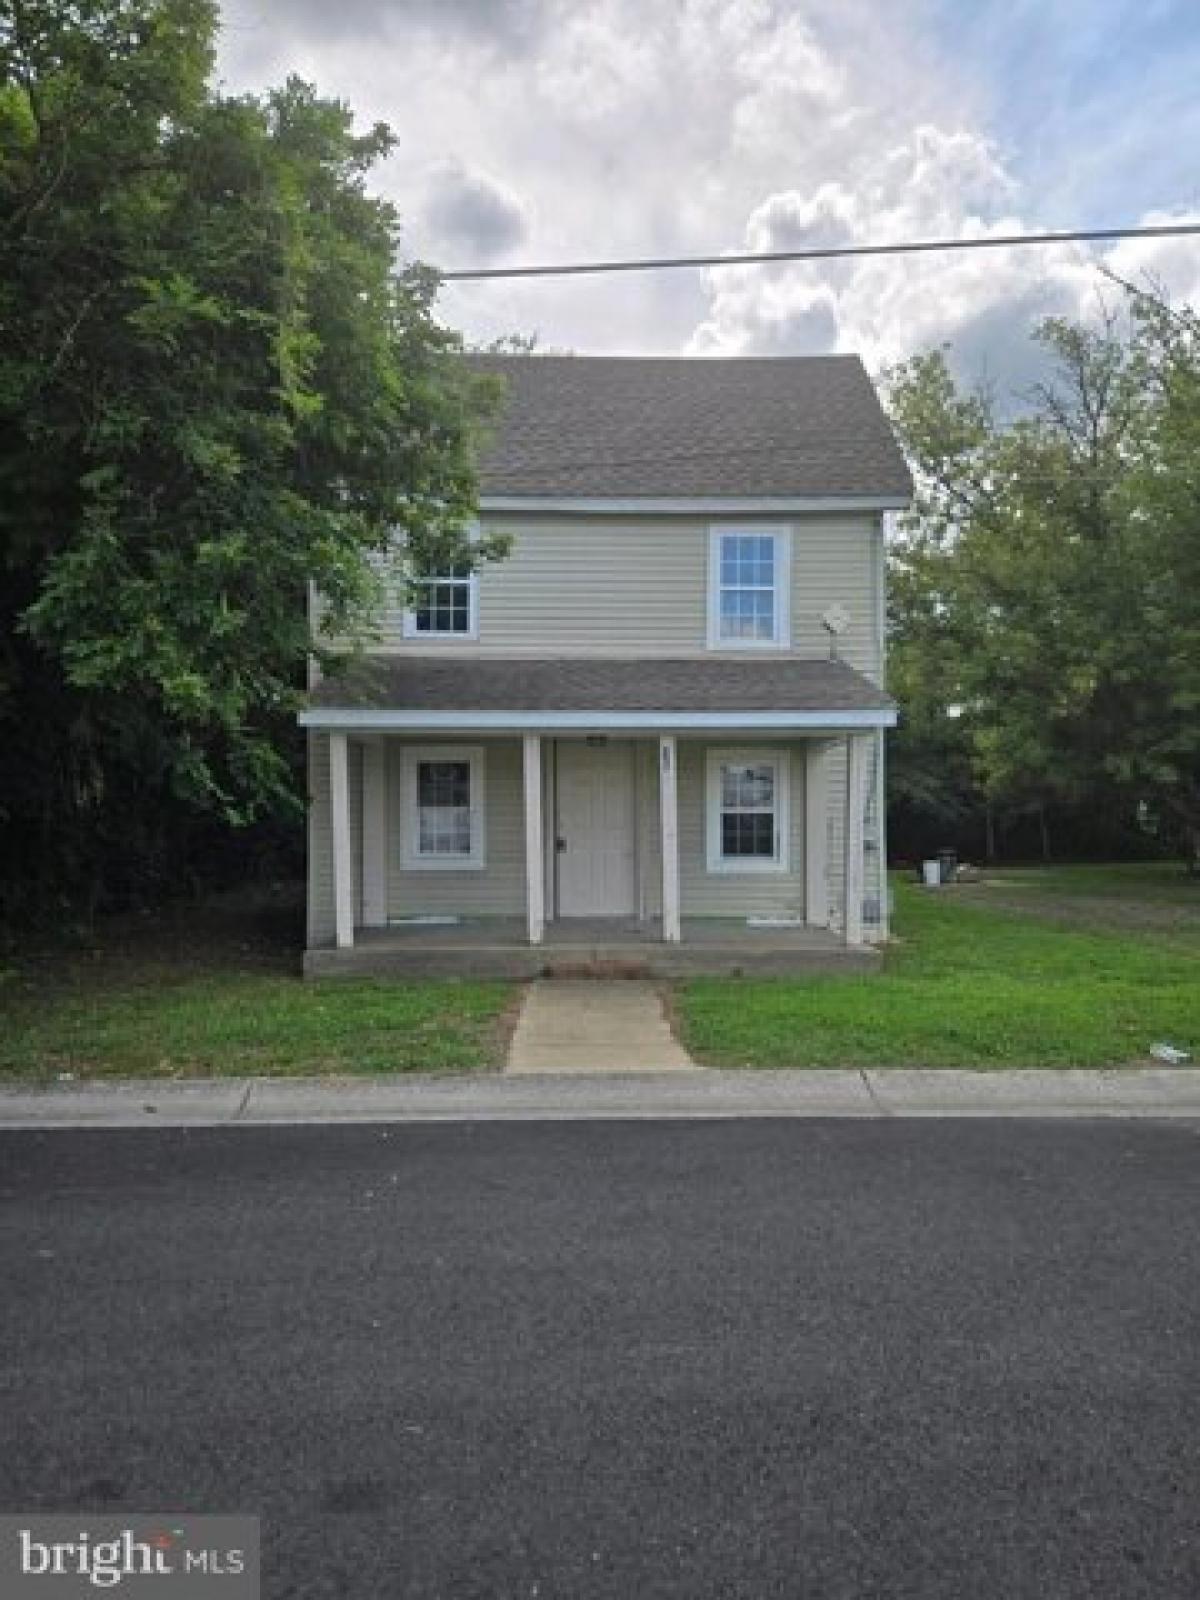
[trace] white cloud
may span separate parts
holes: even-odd
[[[1042,252],[1000,249],[949,255],[853,258],[842,262],[717,268],[708,274],[710,311],[689,342],[693,354],[814,353],[816,349],[856,350],[873,366],[962,333],[1001,304],[1056,298],[1062,275],[1080,270],[1068,246],[1051,263]],[[757,252],[956,236],[981,237],[1023,232],[1023,222],[1011,207],[1017,187],[989,143],[975,134],[926,124],[914,128],[904,141],[884,151],[862,150],[851,161],[844,178],[808,192],[792,189],[771,195],[754,208],[743,227],[743,248]]]
[[[540,0],[456,0],[445,13],[431,0],[330,8],[272,0],[231,0],[222,69],[233,87],[256,87],[296,69],[398,133],[399,145],[378,180],[402,210],[411,251],[441,265],[671,254],[1010,231],[1068,225],[1073,217],[1046,214],[1023,185],[1027,141],[1040,176],[1050,158],[1034,130],[993,116],[1001,97],[955,56],[936,0],[740,0]],[[474,339],[537,331],[548,346],[585,351],[794,352],[858,349],[873,366],[951,338],[966,369],[1018,382],[1027,359],[1022,336],[1039,314],[1087,306],[1097,287],[1093,252],[1067,246],[776,268],[446,286],[440,312]],[[1181,292],[1197,292],[1200,252],[1187,243],[1114,251],[1113,261],[1136,273],[1158,269]],[[1130,95],[1114,103],[1114,119],[1145,114]],[[1035,24],[1033,10],[1008,22],[1010,31]],[[1056,192],[1070,192],[1066,169]]]
[[[1034,376],[1042,359],[1027,337],[1039,320],[1050,315],[1088,317],[1098,312],[1106,285],[1098,270],[1100,262],[1139,286],[1157,282],[1175,298],[1200,299],[1200,257],[1193,240],[1126,240],[1102,252],[1080,243],[852,259],[831,263],[724,267],[707,273],[711,307],[686,347],[694,355],[858,352],[874,371],[941,342],[951,344],[952,358],[965,379],[990,382],[1003,394],[1018,391]],[[744,227],[742,249],[755,252],[955,237],[986,239],[1042,230],[1045,223],[1021,214],[1019,187],[987,141],[962,130],[950,132],[926,125],[880,159],[866,153],[844,183],[827,183],[810,195],[787,190],[770,196],[752,211]],[[1180,214],[1147,214],[1147,224],[1184,219]]]

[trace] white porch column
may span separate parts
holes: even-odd
[[[523,739],[523,755],[527,932],[528,942],[532,945],[540,944],[544,936],[545,917],[544,906],[544,837],[543,828],[541,738],[537,735],[525,735]]]
[[[663,939],[667,942],[681,942],[678,835],[677,764],[676,740],[673,736],[661,735],[659,741],[659,782],[662,882],[662,905]]]
[[[367,741],[363,748],[362,847],[362,920],[365,927],[385,927],[387,922],[386,792],[386,743],[381,737]]]
[[[884,729],[880,729],[876,735],[876,782],[875,803],[877,822],[877,862],[879,906],[879,939],[885,943],[890,937],[890,923],[888,907],[889,891],[887,872],[888,861],[887,848],[887,802],[885,764],[886,738]]]
[[[805,747],[805,918],[808,926],[827,927],[829,922],[828,867],[829,803],[829,746],[825,741],[809,740]]]
[[[351,948],[353,944],[354,922],[354,898],[352,878],[352,857],[349,810],[348,744],[346,734],[334,732],[329,737],[333,888],[335,916],[335,941],[338,948]]]
[[[847,739],[843,875],[844,909],[844,936],[846,945],[861,945],[863,941],[864,851],[864,818],[869,748],[869,738],[850,734]]]

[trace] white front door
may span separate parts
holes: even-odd
[[[557,748],[558,913],[564,917],[632,914],[635,907],[635,817],[633,745],[627,740],[594,745],[581,741],[559,741]]]

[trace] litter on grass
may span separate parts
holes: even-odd
[[[1151,1057],[1166,1064],[1173,1065],[1182,1065],[1192,1060],[1190,1052],[1174,1046],[1166,1042],[1157,1042],[1151,1045],[1149,1053]]]

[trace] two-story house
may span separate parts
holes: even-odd
[[[884,688],[884,518],[909,502],[911,479],[866,372],[855,357],[720,360],[495,356],[466,358],[507,380],[502,414],[481,464],[480,525],[511,535],[511,555],[475,574],[429,573],[417,604],[387,611],[379,643],[349,671],[316,684],[301,719],[310,740],[308,970],[535,971],[542,943],[605,956],[635,945],[654,971],[654,953],[770,950],[779,968],[791,953],[861,949],[885,937],[884,731],[896,718]]]

